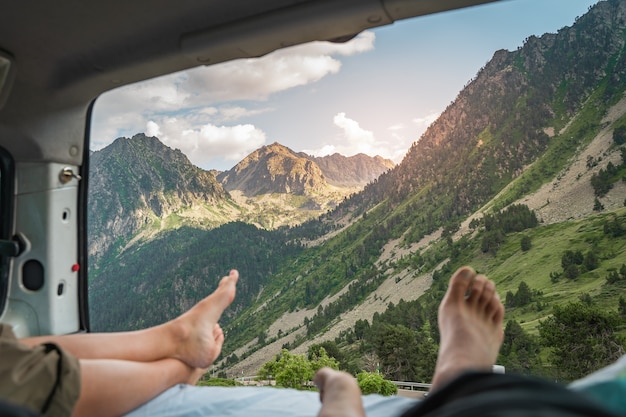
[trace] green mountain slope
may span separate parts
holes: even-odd
[[[472,264],[481,259],[470,247],[481,247],[481,241],[467,238],[460,242],[468,247],[450,244],[448,240],[467,216],[489,203],[492,208],[501,208],[536,190],[559,175],[597,136],[602,129],[610,129],[620,123],[605,122],[604,116],[621,100],[624,89],[624,23],[620,17],[625,6],[621,1],[602,2],[570,27],[562,29],[558,34],[529,39],[524,47],[514,52],[498,51],[487,65],[410,150],[402,163],[314,225],[308,225],[313,229],[348,218],[353,222],[339,234],[303,254],[272,281],[272,304],[258,310],[265,300],[261,298],[248,312],[243,312],[233,324],[238,330],[230,333],[229,350],[242,346],[264,330],[268,331],[265,344],[275,335],[278,339],[271,349],[286,343],[291,347],[306,346],[306,338],[322,340],[353,310],[367,303],[370,294],[389,280],[399,280],[407,274],[427,279],[443,261],[443,275],[462,263]],[[253,348],[236,350],[239,362],[230,369],[237,372],[241,369],[252,372],[258,366],[261,349],[253,344]],[[281,337],[271,331],[271,323],[291,312],[309,308],[303,321],[281,331]],[[599,297],[604,271],[592,276],[592,285],[569,284],[574,294],[588,293]],[[385,246],[396,241],[396,250],[407,252],[396,262],[381,262]],[[539,263],[507,274],[515,276],[548,276]],[[444,236],[426,251],[419,251],[419,241],[437,231]],[[496,265],[504,261],[496,259],[478,267],[502,281]],[[346,292],[321,310],[315,307],[327,297],[342,291]],[[607,158],[617,151],[614,146],[593,156],[597,159]],[[626,262],[618,244],[615,263]],[[618,293],[613,293],[611,308],[616,307]],[[536,319],[549,313],[549,304],[542,313],[534,315]],[[508,285],[517,286],[522,281],[519,277]],[[582,239],[577,245],[590,245]],[[576,297],[569,295],[562,300],[570,300]],[[560,245],[545,243],[557,249]],[[498,195],[513,180],[511,186]]]
[[[229,217],[229,196],[212,174],[192,165],[182,152],[165,146],[156,138],[138,134],[131,139],[118,137],[108,148],[92,153],[90,171],[90,189],[88,206],[89,250],[92,266],[97,266],[99,258],[105,255],[112,249],[118,249],[143,230],[150,237],[155,231],[171,227],[164,221],[176,222],[176,216],[180,217],[183,211],[190,213],[192,208],[203,215],[195,217],[195,225],[207,227],[223,224]],[[194,216],[189,216],[189,223],[194,223]]]
[[[227,314],[224,323],[228,323],[229,317],[234,315],[261,293],[268,279],[278,268],[276,260],[295,256],[302,251],[299,246],[287,244],[283,233],[266,231],[244,223],[227,223],[218,229],[206,230],[183,227],[165,232],[142,245],[136,245],[118,255],[102,261],[102,267],[95,276],[90,286],[90,312],[92,329],[96,331],[129,330],[157,324],[179,315],[216,288],[220,278],[228,274],[230,269],[237,268],[243,278],[238,286],[238,297]]]
[[[619,274],[626,261],[626,215],[623,208],[626,190],[621,178],[626,166],[613,132],[625,123],[626,106],[620,105],[626,88],[626,36],[626,3],[613,0],[599,3],[572,26],[540,38],[530,37],[523,48],[513,52],[499,51],[410,150],[402,162],[329,213],[300,227],[265,233],[232,224],[209,233],[189,229],[167,235],[107,260],[107,279],[94,281],[93,317],[110,314],[104,307],[125,291],[129,301],[107,325],[112,327],[130,314],[130,326],[148,325],[169,317],[210,290],[203,277],[217,278],[233,266],[241,270],[242,289],[227,319],[223,371],[230,375],[253,374],[284,346],[303,353],[315,342],[332,342],[343,348],[346,369],[364,369],[368,357],[379,357],[387,372],[398,378],[427,380],[432,370],[432,355],[437,345],[436,306],[443,293],[448,275],[457,267],[468,263],[495,280],[509,307],[510,324],[506,363],[536,371],[559,362],[550,355],[552,347],[533,338],[542,331],[539,322],[571,301],[580,301],[607,314],[618,311],[626,279]],[[568,213],[534,225],[528,208],[511,203],[540,200],[539,192],[551,183],[565,194],[579,193],[581,202],[595,197],[589,178],[608,168],[613,163],[610,176],[614,188],[599,198],[598,214],[589,207],[572,204]],[[384,350],[381,340],[413,341],[424,349],[405,352],[416,364],[396,369],[384,361],[394,356]],[[564,181],[564,172],[573,172],[583,155],[593,161],[571,180]],[[230,227],[244,231],[240,239]]]

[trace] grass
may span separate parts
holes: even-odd
[[[586,219],[544,226],[509,235],[495,256],[480,252],[479,238],[474,241],[469,251],[462,257],[463,261],[471,265],[478,271],[485,274],[497,284],[499,294],[504,301],[507,291],[515,293],[519,285],[524,280],[532,290],[540,291],[543,295],[537,298],[538,303],[507,311],[507,318],[519,321],[528,330],[534,330],[540,319],[550,314],[551,309],[548,305],[562,305],[572,302],[578,302],[581,294],[589,293],[596,305],[605,310],[616,310],[619,298],[626,286],[625,282],[608,286],[605,279],[610,270],[619,269],[622,264],[626,264],[626,236],[616,238],[604,233],[603,224],[610,216],[617,215],[626,221],[626,208],[609,213],[602,213]],[[574,280],[561,276],[556,283],[551,281],[550,272],[562,272],[561,257],[566,250],[579,251],[585,254],[589,251],[594,251],[600,260],[599,268],[584,273]],[[528,235],[533,243],[531,249],[526,252],[521,251],[520,242],[523,235]]]

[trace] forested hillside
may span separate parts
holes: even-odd
[[[89,250],[92,266],[97,264],[100,258],[116,245],[123,246],[142,229],[158,230],[162,228],[161,220],[187,206],[204,207],[203,220],[197,223],[222,224],[227,214],[219,206],[227,201],[228,194],[216,180],[213,175],[192,165],[182,152],[165,146],[158,139],[139,134],[130,139],[120,137],[106,149],[95,152],[91,155],[89,205],[88,203]]]
[[[571,27],[564,27],[556,34],[528,38],[524,46],[516,51],[497,51],[486,65],[412,147],[399,167],[383,175],[355,198],[346,202],[344,206],[363,211],[383,201],[391,210],[411,199],[405,211],[396,212],[387,222],[400,222],[394,237],[408,229],[407,241],[414,242],[441,226],[452,225],[490,200],[512,180],[521,176],[509,193],[498,201],[498,209],[537,189],[540,185],[553,179],[568,163],[568,159],[593,139],[600,129],[605,112],[621,98],[626,80],[626,57],[623,53],[624,45],[622,9],[624,5],[619,1],[601,2]],[[409,214],[418,210],[434,215],[415,218]]]
[[[165,232],[143,245],[135,246],[117,256],[112,260],[106,259],[101,262],[104,266],[90,286],[91,308],[91,322],[93,330],[97,331],[114,329],[127,330],[140,328],[162,322],[182,313],[215,289],[221,277],[228,274],[230,269],[237,268],[243,278],[239,284],[237,299],[225,316],[224,323],[261,294],[269,278],[279,270],[280,264],[276,261],[296,256],[302,251],[299,246],[287,243],[284,233],[266,231],[245,223],[238,222],[227,224],[217,229],[204,230],[185,227]],[[119,276],[124,279],[107,280],[103,277]],[[119,300],[103,304],[102,300]]]
[[[227,375],[253,374],[284,347],[303,354],[323,343],[345,369],[355,372],[378,363],[389,378],[430,381],[437,344],[436,309],[451,271],[467,263],[494,280],[507,307],[507,326],[501,360],[510,369],[569,380],[624,353],[626,262],[626,152],[621,131],[626,125],[626,57],[623,53],[626,43],[626,2],[612,0],[598,3],[588,13],[555,34],[529,38],[516,52],[498,51],[409,151],[402,162],[329,213],[301,226],[268,232],[238,223],[226,225],[210,232],[181,228],[107,259],[107,266],[92,283],[92,317],[102,316],[102,328],[142,326],[169,318],[209,291],[219,277],[234,266],[242,272],[236,305],[226,314],[227,337],[221,371]],[[552,203],[540,193],[545,187],[588,201],[588,195],[598,204],[572,205],[565,214],[548,219],[537,213]],[[110,302],[121,290],[132,295],[133,303],[112,307]]]
[[[182,312],[213,289],[217,279],[234,266],[249,278],[241,283],[235,311],[245,308],[258,296],[282,260],[301,251],[303,235],[294,240],[286,227],[271,233],[258,225],[274,226],[282,216],[297,224],[314,214],[326,211],[355,190],[354,186],[341,190],[327,184],[317,163],[323,163],[326,169],[338,169],[338,161],[347,161],[343,174],[353,179],[361,175],[368,178],[387,169],[390,162],[368,156],[315,158],[296,153],[277,143],[253,152],[231,171],[217,175],[234,195],[229,194],[212,173],[196,167],[178,150],[169,148],[156,138],[139,134],[131,138],[119,138],[107,148],[93,153],[91,169],[92,182],[89,198],[90,262],[90,285],[92,324],[95,330],[131,329],[157,323]],[[238,199],[236,193],[248,193],[244,199]]]
[[[503,298],[510,289],[514,294],[526,276],[543,283],[535,291],[555,294],[524,316],[523,328],[533,334],[538,331],[538,319],[550,317],[553,305],[579,301],[579,296],[615,316],[619,305],[619,292],[605,285],[605,278],[626,263],[623,238],[600,234],[592,236],[571,232],[569,241],[561,241],[557,233],[543,243],[540,253],[536,247],[529,250],[528,262],[515,263],[508,241],[515,240],[521,256],[519,228],[493,227],[481,212],[464,238],[457,232],[470,215],[482,208],[491,216],[549,183],[557,181],[593,142],[593,162],[578,178],[579,182],[620,160],[620,143],[612,139],[614,129],[624,124],[624,108],[621,102],[626,85],[625,80],[623,1],[601,2],[573,25],[553,34],[529,38],[521,49],[511,52],[499,51],[410,150],[402,163],[326,216],[303,227],[311,241],[320,244],[299,255],[297,267],[284,269],[268,286],[273,297],[272,305],[263,304],[263,296],[248,314],[244,311],[234,322],[227,351],[253,341],[247,348],[235,350],[237,361],[229,360],[227,370],[251,372],[269,358],[263,351],[275,351],[284,345],[301,353],[311,346],[310,340],[335,340],[347,349],[353,349],[354,311],[359,311],[372,324],[373,314],[365,315],[366,305],[387,304],[386,300],[394,297],[383,289],[393,281],[400,292],[404,281],[441,282],[420,299],[428,315],[427,333],[411,333],[396,329],[419,346],[436,346],[435,307],[447,274],[464,263],[473,264],[500,284]],[[560,248],[575,246],[601,260],[595,269],[580,268],[577,279],[552,282],[550,275],[562,277]],[[625,174],[621,165],[609,175],[621,183],[605,201],[609,208],[598,206],[596,211],[613,210],[623,205],[626,194],[621,178]],[[544,357],[542,365],[525,365],[536,373],[557,360],[548,354],[552,348],[546,342],[530,355]],[[427,379],[427,368],[397,377]],[[342,232],[327,239],[314,239],[343,224]],[[576,216],[595,213],[590,206],[572,208]],[[370,348],[355,354],[360,367]],[[402,293],[405,301],[416,299],[420,294]],[[568,230],[593,226],[562,224]],[[605,251],[598,246],[601,240],[610,245]],[[379,358],[389,357],[389,352],[378,351]],[[546,233],[547,223],[534,229]],[[405,366],[388,369],[392,374]],[[592,192],[588,181],[584,192]],[[620,346],[610,357],[624,350]]]

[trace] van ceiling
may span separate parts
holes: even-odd
[[[43,119],[69,120],[77,114],[84,113],[89,105],[99,94],[119,86],[200,65],[208,65],[232,59],[259,56],[280,48],[314,40],[344,40],[368,28],[389,24],[396,20],[490,2],[495,0],[173,0],[59,0],[53,1],[21,0],[3,4],[0,16],[0,50],[13,57],[16,69],[13,87],[5,106],[0,112],[0,138],[4,129],[10,129],[16,137],[23,136],[32,140],[47,140],[44,127],[34,128],[32,124],[41,124]],[[61,130],[61,134],[74,135],[78,132]],[[49,152],[38,151],[53,159]]]

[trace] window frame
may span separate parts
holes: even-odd
[[[5,240],[12,240],[12,231],[14,219],[15,178],[15,164],[12,155],[5,149],[0,146],[0,239]],[[7,304],[9,292],[11,257],[4,254],[0,254],[0,316],[2,316]]]

